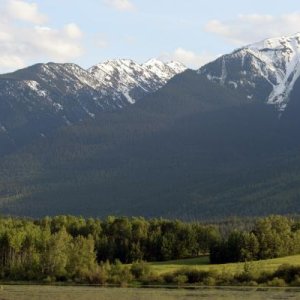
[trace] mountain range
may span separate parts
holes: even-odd
[[[85,70],[74,64],[39,64],[13,73],[0,75],[0,142],[1,148],[0,169],[0,206],[2,213],[35,216],[71,213],[89,216],[126,215],[160,216],[190,219],[208,219],[233,215],[262,215],[272,213],[300,213],[300,143],[298,130],[300,123],[300,33],[286,37],[274,38],[246,46],[220,57],[197,70],[189,70],[178,62],[165,63],[153,59],[141,65],[129,60],[111,60]]]
[[[88,118],[94,118],[98,112],[120,109],[137,101],[147,94],[156,91],[175,75],[184,71],[186,67],[177,62],[165,63],[152,59],[141,65],[130,60],[124,59],[108,61],[85,70],[75,64],[59,64],[53,63],[39,64],[8,74],[0,75],[0,140],[2,135],[2,153],[20,146],[29,142],[40,135],[44,136],[48,133],[64,125],[69,125]]]

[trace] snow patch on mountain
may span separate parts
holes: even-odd
[[[164,63],[158,60],[154,59],[148,61],[144,64],[140,64],[128,59],[117,59],[115,60],[110,60],[92,67],[86,70],[75,64],[69,63],[65,63],[59,64],[50,62],[45,64],[37,64],[17,71],[13,73],[0,75],[0,100],[13,111],[14,107],[22,107],[22,111],[26,114],[31,115],[36,113],[37,115],[41,112],[47,112],[50,116],[54,116],[64,123],[69,124],[82,120],[86,117],[95,118],[96,114],[102,111],[120,109],[137,101],[149,93],[154,92],[163,86],[175,75],[182,72],[187,69],[181,64],[176,62]]]
[[[267,39],[257,43],[251,44],[236,50],[230,54],[217,59],[220,71],[216,71],[211,68],[213,62],[199,69],[199,73],[206,74],[208,79],[230,86],[236,89],[243,86],[248,93],[248,99],[253,98],[253,94],[251,90],[257,88],[257,81],[261,79],[270,85],[271,90],[264,100],[266,103],[275,105],[279,111],[283,111],[286,107],[289,100],[289,95],[293,88],[295,82],[300,75],[300,32],[293,35]],[[236,77],[240,77],[239,82],[232,79],[236,72]]]
[[[258,43],[248,46],[248,51],[258,58],[260,60],[264,62],[273,73],[275,78],[275,82],[271,82],[273,86],[273,90],[270,95],[267,102],[270,104],[274,104],[278,106],[280,110],[284,110],[288,101],[288,97],[293,88],[295,82],[300,74],[300,32],[292,36],[267,39]]]
[[[3,126],[0,122],[0,132],[6,132],[7,131],[5,126]]]
[[[186,67],[177,62],[165,63],[156,59],[152,59],[143,64],[139,64],[129,59],[119,59],[115,60],[109,60],[103,63],[98,64],[87,70],[98,82],[97,88],[102,90],[108,94],[112,94],[116,98],[124,96],[130,104],[135,103],[138,98],[147,93],[153,92],[157,90],[167,83],[173,76],[186,70]]]
[[[32,90],[37,93],[38,96],[42,97],[46,97],[47,95],[47,91],[42,89],[38,82],[31,80],[27,80],[29,81],[25,81],[25,82],[31,90]]]

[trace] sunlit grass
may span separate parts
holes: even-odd
[[[176,271],[177,270],[184,267],[191,267],[195,268],[199,270],[212,270],[220,272],[225,272],[233,274],[239,273],[244,270],[245,263],[237,263],[223,264],[213,265],[209,264],[209,258],[205,256],[197,258],[171,261],[163,262],[151,263],[151,269],[159,274]],[[276,270],[279,266],[283,264],[300,265],[300,255],[294,255],[296,256],[291,256],[280,258],[264,260],[259,261],[251,262],[251,266],[259,271],[272,271]]]

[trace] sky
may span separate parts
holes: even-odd
[[[40,62],[74,62],[85,68],[110,59],[123,58],[132,59],[140,63],[144,62],[153,57],[166,61],[177,60],[194,69],[214,59],[223,54],[228,53],[241,46],[267,38],[292,34],[300,31],[300,4],[293,0],[253,0],[249,1],[227,0],[95,0],[0,0],[0,73],[8,72]]]

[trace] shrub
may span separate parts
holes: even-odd
[[[148,276],[150,275],[151,270],[149,265],[143,261],[140,261],[133,263],[130,269],[131,272],[133,276],[137,279],[144,279]]]
[[[245,272],[243,272],[234,276],[234,280],[235,280],[240,283],[244,283],[249,282],[255,279],[253,278],[252,274]]]
[[[265,272],[262,272],[260,273],[258,279],[257,277],[257,282],[260,284],[266,283],[274,278],[273,273],[264,271]]]
[[[195,283],[202,283],[210,274],[210,272],[206,271],[198,270],[196,269],[184,268],[182,269],[181,269],[176,272],[175,273],[176,276],[181,275],[183,275],[187,277],[187,282],[192,284]]]
[[[247,286],[257,286],[258,284],[256,281],[252,280],[248,282],[247,281]]]
[[[252,262],[246,262],[245,261],[243,269],[244,268],[243,272],[234,276],[234,279],[239,282],[242,283],[256,282],[258,278],[259,277],[258,272],[255,266]]]
[[[152,272],[147,276],[142,278],[141,279],[142,284],[146,285],[149,284],[155,284],[153,283],[159,284],[163,284],[165,282],[163,276],[156,274]]]
[[[50,276],[48,276],[43,279],[43,283],[44,283],[48,284],[54,282],[55,280],[56,279]]]
[[[292,286],[299,287],[300,285],[300,276],[296,275],[294,279],[291,283]]]
[[[282,287],[286,286],[286,281],[285,283],[284,279],[276,277],[271,280],[267,282],[268,287],[269,286],[278,287]]]
[[[216,275],[215,276],[218,285],[229,285],[233,283],[234,282],[234,278],[233,274],[229,272],[224,269],[223,269],[221,273],[219,273]]]
[[[121,262],[117,260],[111,267],[111,271],[110,273],[109,280],[108,281],[113,284],[121,284],[119,285],[124,286],[126,285],[133,280],[133,277],[129,267],[122,265],[122,263]]]
[[[175,284],[176,283],[178,285],[182,285],[186,283],[187,283],[188,279],[189,278],[185,275],[178,275],[173,278]]]
[[[108,272],[102,267],[100,266],[94,270],[89,273],[87,277],[87,281],[91,284],[99,284],[101,285],[106,284],[109,276]]]
[[[209,276],[203,280],[203,284],[207,286],[216,286],[216,279],[214,277],[210,276]]]
[[[284,279],[286,283],[290,283],[294,281],[298,275],[299,277],[300,275],[300,266],[294,266],[286,264],[282,265],[281,265],[274,274],[274,277],[276,277]]]
[[[174,283],[174,278],[177,276],[173,273],[167,273],[163,275],[163,279],[166,284],[169,284]]]

